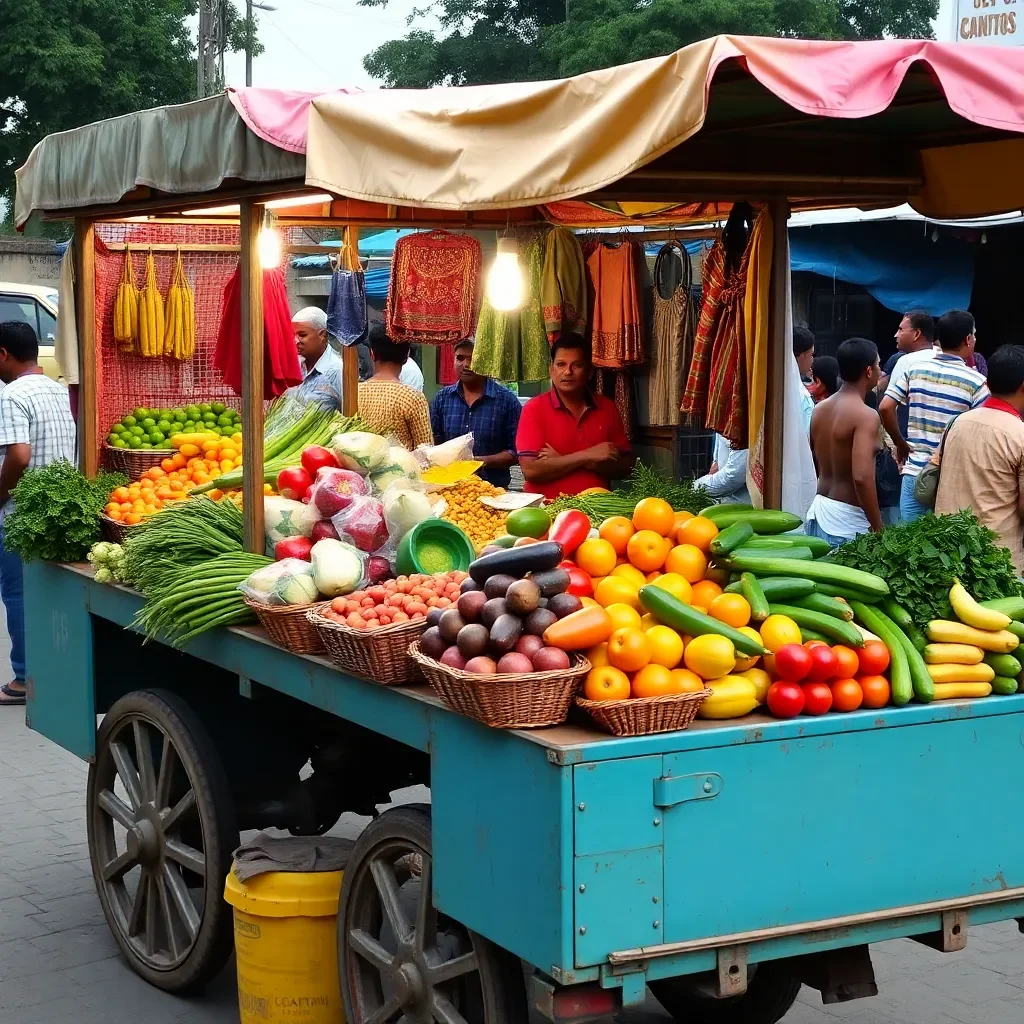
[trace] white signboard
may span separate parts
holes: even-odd
[[[1016,17],[1017,0],[954,0],[955,23],[954,28],[954,39],[960,43],[972,43],[991,46],[1011,46],[1024,44],[1024,21]]]

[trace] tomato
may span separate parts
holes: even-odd
[[[563,569],[567,570],[572,569],[577,567],[575,562],[569,559],[564,559],[560,562],[559,562],[557,567]]]
[[[841,679],[852,678],[859,674],[860,668],[859,658],[857,652],[849,647],[839,645],[831,648],[838,659],[838,663],[834,678]]]
[[[280,495],[289,499],[301,501],[306,497],[313,483],[313,478],[302,466],[283,469],[277,476],[277,490]]]
[[[312,478],[316,478],[318,470],[322,468],[338,468],[338,462],[330,449],[320,445],[310,445],[303,450],[300,457],[302,466]]]
[[[837,657],[827,645],[823,644],[810,650],[811,664],[807,679],[812,682],[826,682],[835,677],[839,665]]]
[[[878,676],[885,672],[890,663],[890,654],[885,644],[880,641],[868,641],[863,649],[858,652],[859,668],[859,674],[867,676]]]
[[[844,712],[857,710],[863,702],[863,692],[859,683],[853,678],[835,680],[831,685],[832,694],[833,710]]]
[[[802,684],[802,688],[804,696],[804,714],[815,716],[827,713],[831,708],[833,701],[832,691],[825,682],[816,681]]]
[[[775,654],[775,673],[782,681],[799,682],[806,678],[810,672],[813,664],[812,654],[799,644],[792,643],[782,646]]]
[[[815,647],[828,646],[824,641],[816,640],[810,640],[805,642],[804,642],[803,646],[809,651],[813,650]]]
[[[566,570],[570,579],[569,585],[566,590],[567,593],[580,597],[589,596],[593,596],[593,584],[590,575],[574,565]]]
[[[857,681],[861,688],[863,695],[863,707],[876,709],[883,707],[889,702],[890,694],[890,687],[889,682],[883,675],[861,676]]]
[[[778,718],[793,718],[800,714],[803,709],[805,700],[804,691],[800,685],[794,682],[778,681],[770,686],[767,692],[766,699],[767,706],[773,715]]]

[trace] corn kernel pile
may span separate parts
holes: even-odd
[[[448,506],[442,517],[462,529],[469,537],[478,551],[496,537],[505,533],[505,522],[507,513],[490,508],[479,501],[480,496],[494,496],[504,493],[504,489],[498,488],[477,476],[473,476],[441,491]]]

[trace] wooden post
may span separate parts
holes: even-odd
[[[78,338],[79,368],[78,421],[79,469],[90,478],[96,477],[99,464],[99,429],[97,345],[95,315],[95,242],[93,221],[81,217],[75,221],[74,236],[74,252],[75,296],[60,296],[61,302],[74,305]]]
[[[246,551],[263,554],[265,547],[263,505],[263,420],[264,366],[263,274],[258,255],[258,238],[263,218],[263,207],[248,200],[241,200],[239,215],[240,237],[240,285],[242,396],[244,546]]]
[[[358,353],[355,345],[343,346],[342,359],[342,415],[351,416],[356,414],[358,406]],[[360,265],[358,250],[359,226],[346,226],[343,230],[343,251],[346,269],[353,270],[359,269]]]
[[[782,500],[784,411],[785,383],[788,360],[792,359],[792,340],[786,329],[787,289],[789,280],[788,267],[788,228],[789,204],[786,199],[775,199],[769,203],[773,224],[773,244],[770,287],[768,372],[766,386],[766,404],[763,431],[764,473],[764,508],[780,509]]]

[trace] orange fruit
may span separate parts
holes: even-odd
[[[746,599],[740,594],[722,593],[710,603],[708,615],[732,627],[737,629],[748,624],[751,616],[751,608]]]
[[[605,608],[613,624],[613,630],[632,628],[637,629],[641,628],[641,617],[639,611],[630,604],[624,603],[614,603]]]
[[[883,675],[861,676],[857,681],[861,687],[863,696],[863,707],[876,709],[883,707],[888,703],[890,695],[890,686],[888,680]]]
[[[675,519],[675,514],[670,504],[661,498],[648,497],[643,499],[636,505],[632,518],[632,525],[639,531],[651,530],[663,537],[669,535],[673,530]]]
[[[646,632],[646,631],[654,626],[659,624],[652,614],[646,613],[641,617],[640,628]]]
[[[135,525],[141,522],[142,516],[139,512],[133,511],[124,515],[123,520],[126,523],[130,525]]]
[[[586,652],[586,656],[593,668],[598,668],[606,666],[609,664],[607,656],[607,641],[593,647]]]
[[[694,518],[694,514],[687,511],[676,511],[674,518],[674,533],[685,523]]]
[[[793,620],[786,616],[777,614],[768,616],[761,625],[759,633],[764,645],[774,654],[787,644],[793,643],[800,644],[802,639],[799,627]]]
[[[758,668],[750,668],[738,673],[752,682],[755,688],[755,696],[759,703],[764,703],[768,689],[772,681],[771,677],[765,670]]]
[[[673,572],[667,572],[660,575],[656,580],[652,581],[655,586],[671,594],[684,604],[689,604],[692,596],[692,589],[690,584],[683,576]]]
[[[655,625],[644,632],[651,649],[650,662],[671,669],[675,668],[682,660],[684,649],[683,641],[681,637],[676,631],[665,625]]]
[[[728,638],[715,634],[705,634],[694,638],[684,649],[684,666],[705,680],[716,679],[727,675],[733,671],[735,664],[735,650],[732,643]]]
[[[832,711],[844,712],[857,710],[861,705],[864,699],[864,694],[860,684],[854,679],[836,680],[829,685],[833,695],[832,706]]]
[[[645,574],[634,566],[627,562],[617,566],[611,571],[610,576],[628,580],[637,590],[647,582]]]
[[[615,629],[608,641],[608,660],[611,665],[626,672],[635,672],[649,663],[651,659],[651,646],[644,632],[637,628]]]
[[[599,605],[606,608],[612,605],[621,603],[632,606],[639,612],[642,607],[639,600],[638,593],[639,587],[629,580],[611,575],[601,580],[594,592],[594,598]]]
[[[706,554],[709,550],[710,543],[719,532],[718,528],[712,520],[701,516],[696,516],[685,522],[676,532],[676,540],[678,544],[691,544],[698,548]]]
[[[685,668],[677,668],[670,671],[670,674],[674,688],[673,692],[681,693],[694,692],[698,692],[704,688],[704,681],[695,673]]]
[[[590,670],[584,685],[584,695],[587,699],[596,701],[611,700],[622,700],[630,697],[630,682],[628,676],[622,671],[609,665]]]
[[[851,648],[838,644],[831,649],[838,659],[838,665],[835,677],[840,679],[853,678],[860,673],[859,654]]]
[[[629,540],[636,531],[628,518],[621,516],[613,516],[602,522],[598,529],[599,537],[612,545],[617,555],[624,555]]]
[[[594,577],[602,577],[608,575],[615,566],[616,552],[612,544],[607,540],[597,538],[585,540],[577,549],[574,556],[574,560],[579,568]]]
[[[665,561],[666,553],[662,536],[654,530],[642,529],[633,535],[627,545],[627,553],[630,563],[643,574],[661,568]]]
[[[737,651],[736,660],[736,672],[742,673],[754,667],[757,663],[760,656],[748,656]],[[757,630],[748,625],[738,627],[739,632],[747,635],[750,639],[759,644],[763,643]]]
[[[678,692],[674,687],[671,670],[659,664],[651,663],[637,672],[633,678],[631,685],[631,696],[635,698],[653,697],[662,696]]]
[[[695,607],[700,607],[706,613],[714,599],[722,594],[722,588],[717,584],[708,580],[700,580],[692,586],[691,597],[691,604]]]
[[[704,579],[707,569],[707,558],[704,552],[693,544],[680,544],[670,548],[664,560],[665,573],[676,573],[692,585]]]
[[[115,521],[120,521],[122,518],[122,513],[119,507],[115,507],[106,511],[106,515],[111,519]]]

